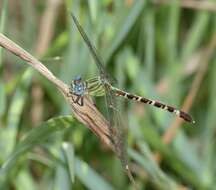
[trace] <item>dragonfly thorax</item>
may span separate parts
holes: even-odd
[[[76,76],[72,82],[71,84],[71,88],[70,89],[72,93],[79,96],[83,96],[85,94],[86,90],[86,82],[82,80],[81,76]]]

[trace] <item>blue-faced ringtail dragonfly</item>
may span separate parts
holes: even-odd
[[[129,178],[134,182],[134,180],[131,174],[127,159],[126,147],[125,145],[123,127],[120,114],[116,106],[116,97],[120,96],[125,98],[129,100],[133,100],[141,103],[148,104],[175,114],[187,122],[194,123],[194,121],[191,116],[187,113],[176,108],[172,106],[167,105],[158,101],[149,99],[133,94],[127,92],[117,88],[113,85],[114,81],[106,71],[104,65],[103,61],[93,44],[91,42],[81,25],[79,23],[75,16],[71,13],[72,18],[77,28],[90,51],[94,59],[96,64],[99,71],[99,76],[97,77],[86,80],[82,80],[81,76],[76,76],[72,82],[70,88],[70,93],[76,96],[76,98],[72,100],[81,106],[84,104],[83,98],[85,95],[96,96],[106,96],[107,108],[109,112],[109,120],[110,132],[113,139],[112,140],[115,145],[116,153],[120,159],[124,168],[127,173]],[[116,130],[112,130],[114,126]]]

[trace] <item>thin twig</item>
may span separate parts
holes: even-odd
[[[190,9],[199,10],[207,11],[216,12],[216,3],[211,1],[204,0],[200,1],[194,0],[181,0],[178,2],[181,7],[184,8]],[[153,0],[154,3],[159,5],[163,4],[161,5],[169,5],[173,2],[169,0]]]
[[[216,35],[214,35],[210,43],[205,50],[202,55],[200,61],[200,65],[196,75],[192,84],[191,89],[188,94],[183,104],[182,109],[183,110],[187,112],[189,112],[189,111],[192,106],[199,89],[201,85],[203,79],[205,75],[210,62],[210,60],[213,55],[214,51],[216,47]],[[169,144],[174,138],[176,134],[177,130],[181,125],[183,121],[177,118],[171,123],[171,125],[170,126],[164,134],[162,138],[162,139],[165,144]],[[161,161],[161,157],[160,154],[156,153],[155,156],[156,160],[159,162]]]
[[[52,72],[47,69],[44,65],[30,54],[15,43],[2,34],[0,32],[0,46],[1,46],[19,57],[25,61],[31,66],[45,77],[57,87],[57,88],[63,95],[66,100],[70,105],[75,116],[79,121],[85,125],[99,137],[102,141],[104,143],[110,148],[114,151],[114,146],[111,140],[109,126],[107,121],[103,116],[97,109],[90,98],[88,97],[84,97],[84,102],[86,103],[82,106],[80,106],[72,101],[72,97],[68,96],[69,92],[69,86],[59,79],[54,76]]]

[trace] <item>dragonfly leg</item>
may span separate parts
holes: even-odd
[[[83,106],[83,97],[81,96],[77,96],[77,97],[74,101],[73,99],[72,97],[73,102],[81,106]]]
[[[67,93],[71,95],[68,96],[71,97],[72,101],[75,103],[76,103],[75,100],[71,94],[72,93]]]
[[[75,100],[74,98],[71,94],[70,96],[73,102],[77,104],[83,106],[79,103],[80,97],[81,96],[77,96]]]
[[[84,99],[81,95],[80,100],[80,104],[78,105],[83,106],[84,102],[83,104],[84,100]]]

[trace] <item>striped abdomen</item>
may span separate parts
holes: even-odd
[[[115,95],[118,96],[119,96],[132,100],[140,102],[146,104],[152,105],[158,108],[169,111],[169,112],[174,113],[179,117],[185,120],[185,121],[195,123],[195,122],[190,115],[186,113],[171,106],[163,104],[163,103],[156,101],[152,100],[139,96],[128,93],[124,91],[122,91],[116,88],[112,88],[113,91],[115,91]]]

